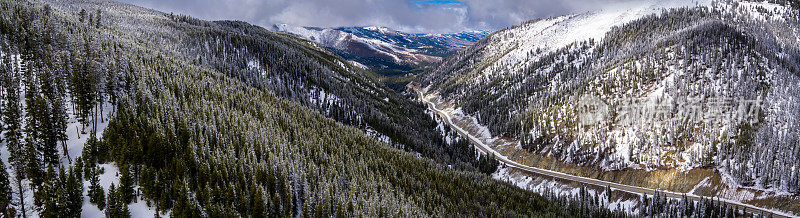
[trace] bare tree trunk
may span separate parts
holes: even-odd
[[[102,101],[100,101],[100,113],[101,123],[104,123],[105,121],[104,112],[104,108],[103,106],[104,102]]]
[[[62,146],[63,152],[65,156],[68,160],[71,165],[72,161],[71,163],[71,157],[69,155],[67,142],[66,140],[62,140]]]
[[[75,99],[73,95],[70,95],[72,110],[72,114],[74,115],[76,114],[75,103]]]
[[[24,191],[22,181],[22,177],[18,174],[22,172],[15,172],[19,175],[15,176],[17,177],[17,182],[19,194],[19,201],[23,218],[27,218],[24,199]]]
[[[92,132],[94,135],[94,137],[96,137],[97,129],[97,113],[98,109],[97,108],[97,104],[94,108],[93,119],[93,125]]]

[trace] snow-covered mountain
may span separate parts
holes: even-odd
[[[384,27],[352,27],[330,28],[306,27],[294,26],[286,24],[273,25],[273,30],[289,33],[314,42],[333,51],[355,64],[367,67],[383,75],[398,75],[408,73],[420,66],[439,62],[442,58],[450,55],[471,45],[486,36],[490,32],[484,31],[472,31],[449,34],[414,34],[401,32]]]
[[[539,157],[543,156],[579,166],[593,167],[604,171],[674,169],[685,171],[702,167],[714,167],[717,176],[733,179],[735,185],[761,190],[800,192],[800,151],[797,144],[800,139],[800,102],[800,54],[800,28],[797,10],[778,4],[764,2],[704,1],[650,1],[621,3],[594,11],[530,21],[492,34],[475,45],[445,60],[430,73],[419,76],[416,82],[431,94],[438,94],[443,101],[477,120],[477,125],[486,125],[493,135],[509,137],[519,141],[518,145],[501,149],[520,158],[526,155]]]

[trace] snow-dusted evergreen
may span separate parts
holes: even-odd
[[[2,80],[3,163],[11,172],[0,185],[0,212],[9,217],[96,216],[119,217],[165,215],[183,217],[368,216],[575,216],[577,208],[562,207],[528,191],[492,179],[489,175],[498,164],[487,156],[480,156],[468,143],[445,136],[423,106],[389,90],[368,73],[312,42],[237,21],[210,22],[180,15],[168,14],[106,0],[32,1],[0,0],[0,41]]]
[[[535,20],[494,33],[474,46],[445,60],[433,72],[420,76],[417,82],[474,117],[496,135],[512,137],[521,141],[520,149],[584,166],[593,166],[603,170],[675,168],[685,170],[713,165],[724,176],[730,176],[742,186],[791,193],[800,193],[800,123],[797,119],[800,115],[800,52],[800,29],[797,9],[775,3],[736,1],[654,1],[630,3],[586,13]],[[587,98],[609,108],[597,123],[586,124],[580,120]]]

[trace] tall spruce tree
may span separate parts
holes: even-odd
[[[72,91],[77,109],[77,119],[82,123],[81,133],[85,133],[85,129],[89,124],[89,118],[95,105],[97,99],[96,92],[96,86],[95,63],[92,40],[91,36],[85,34],[84,41],[83,57],[74,61],[76,65],[73,69],[72,77],[71,81],[72,85]]]
[[[24,87],[25,107],[24,124],[24,147],[23,158],[26,165],[27,175],[31,180],[34,188],[42,184],[44,175],[44,172],[41,166],[42,160],[41,156],[39,152],[43,147],[42,134],[43,130],[42,125],[46,112],[46,103],[40,94],[39,86],[39,78],[36,74],[36,66],[37,62],[33,60],[32,48],[29,48],[30,44],[26,43],[26,48],[22,49],[21,55],[22,63],[20,68],[22,75]]]
[[[96,12],[95,20],[93,26],[94,24],[95,28],[100,28],[101,26],[101,11],[99,8]]]
[[[61,211],[64,210],[59,206],[63,205],[61,196],[63,196],[63,193],[59,193],[60,176],[63,176],[63,168],[59,168],[59,173],[55,172],[52,164],[47,169],[45,175],[45,181],[39,188],[34,195],[34,198],[37,206],[41,207],[40,216],[43,217],[58,217]]]
[[[65,195],[64,215],[67,217],[80,217],[81,215],[83,200],[83,188],[82,181],[77,174],[80,173],[71,168],[70,167],[69,174],[66,178],[65,176],[66,181],[61,181],[62,185]]]
[[[100,210],[104,209],[106,205],[105,192],[102,186],[99,185],[99,168],[92,167],[90,171],[91,171],[89,179],[90,183],[88,194],[90,198],[90,202],[96,205]]]
[[[55,70],[48,57],[46,60],[45,69],[40,73],[41,89],[42,98],[46,106],[42,112],[42,122],[41,126],[42,130],[42,147],[41,152],[44,157],[45,163],[54,164],[58,162],[58,155],[57,151],[58,145],[61,142],[64,155],[69,161],[68,149],[64,146],[67,139],[66,132],[66,123],[67,117],[62,88],[64,82],[59,70]]]
[[[9,175],[7,171],[6,166],[4,162],[0,160],[0,216],[5,217],[14,217],[15,212],[11,206],[13,202],[12,195],[12,191],[9,180]]]
[[[14,176],[19,198],[17,204],[20,205],[20,211],[23,217],[27,217],[24,199],[26,189],[22,186],[26,175],[24,153],[22,140],[23,136],[22,131],[22,112],[20,104],[20,77],[19,68],[16,63],[18,62],[12,59],[10,54],[4,57],[4,65],[3,70],[5,83],[3,83],[4,87],[5,97],[3,115],[3,122],[6,126],[4,135],[7,148],[10,154],[9,159],[10,165],[14,172]]]
[[[120,174],[120,181],[119,186],[117,191],[118,191],[121,197],[121,201],[127,204],[131,203],[134,197],[134,188],[133,190],[134,183],[133,178],[130,172],[130,168],[128,164],[123,164],[119,166]]]
[[[122,198],[122,196],[118,189],[115,188],[113,183],[109,189],[107,200],[106,217],[111,218],[127,218],[131,217],[130,212],[127,205]]]

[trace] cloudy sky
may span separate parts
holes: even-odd
[[[211,20],[230,19],[247,21],[258,25],[265,26],[281,23],[303,26],[331,27],[350,26],[384,26],[408,32],[429,32],[442,33],[476,29],[487,30],[495,30],[531,19],[586,11],[602,5],[604,0],[120,0],[124,2],[168,12],[192,15],[199,18]]]

